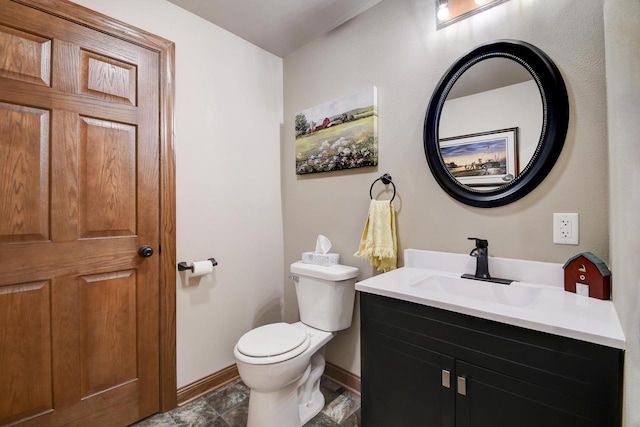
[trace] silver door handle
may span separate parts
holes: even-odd
[[[448,370],[443,369],[442,372],[442,386],[446,388],[450,388],[451,386],[450,375],[450,371]]]
[[[457,376],[457,390],[458,394],[465,396],[466,396],[466,377],[461,376]]]

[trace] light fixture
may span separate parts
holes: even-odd
[[[508,0],[435,0],[436,10],[436,25],[437,29],[441,29],[456,22],[489,9]]]
[[[448,0],[438,0],[437,18],[441,21],[443,21],[448,17],[450,12],[448,6]]]

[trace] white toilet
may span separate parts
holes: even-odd
[[[297,262],[292,264],[290,270],[295,283],[301,321],[293,324],[281,323],[268,324],[249,331],[240,338],[234,349],[234,353],[241,378],[251,390],[250,395],[247,427],[300,427],[321,411],[324,405],[324,398],[319,389],[319,383],[325,367],[324,350],[326,344],[335,336],[336,332],[348,328],[352,321],[355,292],[355,280],[359,272],[357,268],[342,265],[324,266]]]

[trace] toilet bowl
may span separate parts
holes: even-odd
[[[243,341],[244,335],[239,341],[234,350],[239,373],[244,382],[251,390],[249,409],[248,427],[266,426],[299,427],[305,423],[324,407],[324,399],[317,386],[315,397],[313,382],[319,382],[324,370],[324,347],[336,333],[317,330],[299,322],[294,324],[279,323],[267,325],[250,331],[263,334],[265,338],[276,333],[291,339],[287,344],[285,339],[279,339],[283,346],[279,351],[295,345],[295,347],[278,354],[257,356],[246,353],[258,353],[257,348],[252,348]],[[307,385],[306,390],[300,390],[301,396],[306,391],[306,396],[300,399],[298,388]],[[302,418],[302,413],[309,414],[314,411],[313,415]],[[314,363],[310,363],[315,355]]]
[[[275,323],[262,326],[249,331],[239,339],[234,349],[234,353],[241,378],[250,389],[249,407],[247,427],[301,427],[318,413],[324,407],[324,398],[319,389],[319,383],[325,367],[324,350],[327,343],[335,336],[337,331],[348,328],[351,324],[355,294],[355,280],[358,274],[358,268],[339,265],[328,267],[298,262],[291,265],[292,278],[295,282],[301,321],[293,324]]]

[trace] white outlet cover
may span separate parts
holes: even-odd
[[[575,245],[579,245],[579,217],[578,213],[554,213],[553,218],[553,243],[558,244]]]

